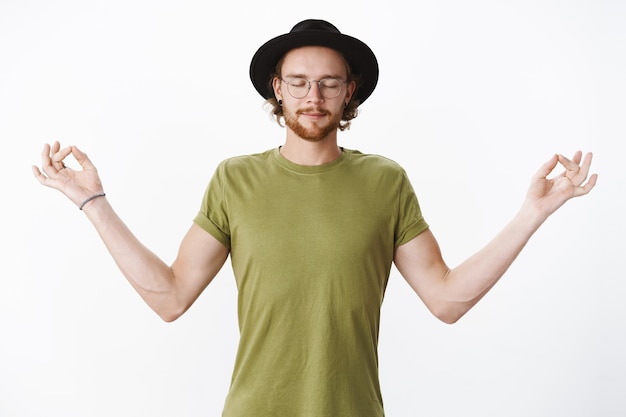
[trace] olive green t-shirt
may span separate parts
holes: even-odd
[[[318,166],[297,165],[284,158],[278,148],[259,154],[230,158],[219,165],[206,191],[200,211],[194,221],[230,249],[231,260],[238,289],[238,313],[240,340],[229,392],[222,417],[380,417],[384,415],[378,375],[378,342],[380,310],[396,247],[407,242],[428,228],[411,185],[403,169],[390,159],[346,149],[336,161]]]

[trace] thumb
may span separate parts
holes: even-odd
[[[559,160],[558,154],[554,154],[549,160],[545,162],[535,174],[534,179],[545,179],[554,169],[557,165]]]
[[[83,169],[84,170],[96,170],[96,168],[87,155],[87,154],[82,151],[76,146],[72,146],[71,151],[72,154],[77,161]]]

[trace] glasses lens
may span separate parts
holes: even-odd
[[[289,93],[295,98],[302,98],[307,95],[310,88],[309,83],[306,79],[302,78],[294,78],[288,81],[287,81]]]
[[[319,85],[322,96],[328,99],[335,98],[340,94],[342,89],[343,83],[342,81],[334,78],[326,78],[319,81]]]

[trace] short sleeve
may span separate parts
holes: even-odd
[[[207,187],[203,197],[200,209],[194,220],[196,224],[209,233],[229,249],[231,245],[230,238],[230,233],[229,218],[227,210],[227,203],[225,195],[224,174],[225,163],[221,163],[216,170]]]
[[[424,231],[429,227],[422,214],[417,197],[404,169],[402,172],[402,179],[398,195],[398,219],[396,226],[394,243],[396,247],[408,242]]]

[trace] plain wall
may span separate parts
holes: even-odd
[[[622,416],[626,414],[624,203],[624,141],[626,137],[626,3],[622,1],[327,1],[301,3],[116,0],[108,1],[4,1],[0,2],[0,115],[2,208],[0,240],[3,271],[0,281],[0,417],[219,416],[227,392],[237,345],[236,290],[229,263],[185,315],[172,324],[164,323],[146,306],[121,275],[87,218],[61,193],[42,187],[32,176],[30,165],[39,164],[42,144],[56,140],[81,147],[98,167],[110,202],[140,240],[169,264],[199,207],[204,189],[217,164],[227,157],[266,150],[283,144],[285,132],[269,118],[248,78],[249,60],[260,45],[306,18],[323,18],[370,45],[380,59],[380,83],[349,130],[338,135],[342,146],[389,157],[405,166],[447,262],[453,267],[484,245],[517,213],[531,176],[554,152],[571,155],[578,149],[595,152],[593,170],[601,176],[592,194],[569,202],[545,223],[494,290],[454,326],[445,325],[433,317],[393,268],[383,307],[380,337],[380,375],[387,416]]]

